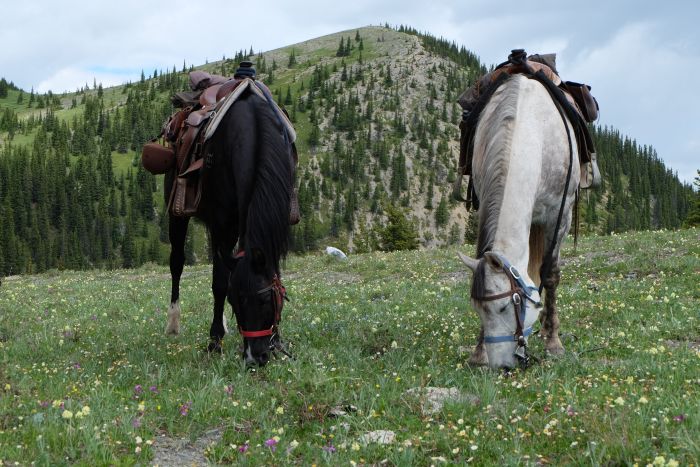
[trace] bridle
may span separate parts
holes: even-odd
[[[496,253],[490,252],[489,254],[494,256],[499,259],[502,264],[502,269],[508,278],[510,283],[510,290],[501,293],[479,297],[472,296],[473,299],[479,301],[492,301],[508,297],[510,297],[514,307],[514,314],[516,325],[516,329],[514,334],[484,336],[484,342],[488,344],[496,343],[511,342],[515,341],[517,344],[514,354],[522,366],[527,366],[530,358],[527,352],[527,343],[526,338],[532,334],[532,326],[523,328],[525,322],[527,309],[527,302],[530,301],[538,308],[542,305],[539,300],[535,300],[532,296],[532,292],[537,291],[537,287],[527,284],[515,267],[509,263],[507,259]]]
[[[255,338],[271,336],[271,340],[277,334],[279,322],[281,321],[281,315],[284,300],[288,299],[286,293],[286,289],[282,284],[276,273],[272,279],[271,283],[267,286],[257,291],[255,295],[264,296],[269,293],[271,295],[271,299],[274,312],[274,318],[272,326],[267,329],[256,331],[246,331],[239,324],[238,329],[240,334],[245,338]]]
[[[245,331],[239,323],[238,330],[240,335],[245,338],[257,338],[269,336],[269,344],[270,350],[278,350],[290,358],[293,358],[283,346],[280,341],[279,336],[279,325],[285,300],[289,301],[287,294],[286,289],[279,278],[278,274],[274,274],[269,285],[256,291],[256,295],[263,297],[267,294],[270,294],[274,315],[273,323],[270,328],[256,331]],[[235,254],[234,258],[239,259],[245,256],[245,250],[241,250]]]

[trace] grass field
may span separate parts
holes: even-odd
[[[194,463],[268,465],[452,465],[465,463],[519,465],[699,465],[700,448],[700,231],[684,230],[583,238],[576,251],[566,244],[560,298],[563,341],[568,353],[560,359],[546,359],[528,370],[510,375],[466,365],[478,328],[478,319],[468,304],[468,275],[452,250],[358,255],[341,262],[325,256],[291,257],[283,274],[292,301],[284,308],[283,332],[297,360],[279,359],[253,373],[240,367],[238,336],[227,336],[224,356],[204,353],[211,317],[210,266],[187,268],[183,280],[183,333],[174,339],[163,336],[169,289],[168,269],[150,265],[134,270],[53,273],[4,279],[0,291],[0,465],[28,464],[51,465],[190,465]],[[437,392],[438,387],[449,397],[433,406],[428,403]],[[532,352],[542,357],[542,342],[531,337]]]

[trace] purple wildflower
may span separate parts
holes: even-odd
[[[141,426],[141,417],[137,417],[132,420],[132,427],[135,428],[140,428]]]
[[[679,414],[673,418],[674,421],[680,423],[686,420],[686,415],[684,414]]]
[[[264,442],[265,446],[267,446],[270,450],[274,452],[276,449],[276,445],[278,442],[276,439],[272,438],[270,438]]]
[[[187,416],[189,412],[190,408],[192,404],[192,401],[188,401],[188,402],[180,406],[180,412],[182,416]]]
[[[331,454],[336,452],[336,448],[331,444],[328,444],[322,448],[323,450],[324,451]]]
[[[150,392],[157,394],[159,393],[159,392],[156,386],[154,385],[149,387]]]
[[[249,444],[248,443],[244,443],[244,444],[238,447],[238,451],[242,453],[246,453],[249,448]]]
[[[141,385],[139,384],[137,384],[134,388],[134,392],[135,394],[139,394],[142,393],[143,389]]]

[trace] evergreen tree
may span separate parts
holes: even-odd
[[[697,175],[694,180],[694,184],[696,187],[696,191],[692,195],[691,206],[689,210],[688,215],[684,222],[684,226],[688,227],[693,226],[700,226],[700,169],[697,170]]]
[[[386,225],[379,231],[379,237],[381,241],[381,249],[384,251],[407,250],[413,250],[417,249],[419,245],[417,228],[407,219],[405,214],[398,208],[392,204],[389,204],[386,209],[387,221]]]
[[[449,213],[447,205],[446,197],[442,196],[435,212],[435,221],[437,227],[444,227],[449,220]]]

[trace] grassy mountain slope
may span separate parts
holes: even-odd
[[[677,461],[681,466],[699,463],[700,327],[698,316],[700,256],[699,230],[678,231],[659,231],[584,238],[575,252],[568,241],[564,248],[559,300],[562,340],[568,352],[560,359],[547,359],[511,377],[465,364],[478,332],[478,317],[469,307],[469,276],[452,249],[352,255],[346,262],[319,255],[295,256],[287,262],[283,276],[292,300],[283,311],[282,332],[297,360],[277,359],[261,371],[247,372],[240,367],[238,335],[226,337],[223,357],[204,353],[211,317],[210,266],[186,268],[182,288],[183,333],[175,339],[162,336],[170,287],[167,267],[150,265],[134,270],[47,273],[6,278],[0,288],[0,461],[9,464],[148,465],[215,464],[286,465],[387,465],[474,464],[630,465]],[[415,395],[416,388],[438,388],[453,395],[432,413],[423,408],[427,401]],[[378,430],[393,431],[396,440],[386,445],[362,441],[364,434]],[[529,350],[543,358],[541,338],[532,336]]]

